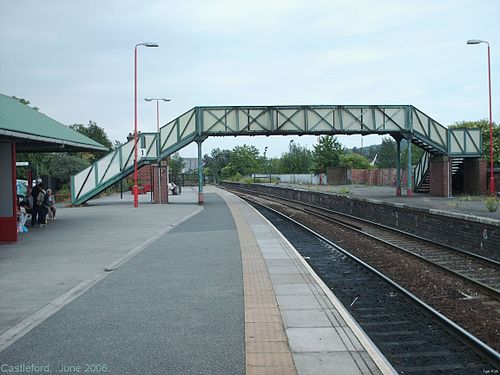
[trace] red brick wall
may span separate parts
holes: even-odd
[[[354,184],[378,185],[389,186],[396,186],[396,168],[382,168],[380,169],[351,169],[351,182]],[[402,183],[405,184],[406,182],[406,174],[403,169],[401,173]]]
[[[469,194],[483,194],[487,192],[487,182],[489,179],[487,176],[487,161],[482,158],[476,158],[472,159],[464,159],[463,164],[463,173],[464,179],[463,183],[464,189],[464,193]]]
[[[451,191],[451,187],[450,185],[452,180],[451,175],[451,163],[450,158],[446,156],[439,155],[431,157],[430,164],[430,195],[435,196],[448,197]]]
[[[150,169],[151,167],[150,165],[146,165],[138,169],[138,185],[149,184],[151,183]],[[134,180],[134,176],[132,172],[127,178],[127,181],[130,186],[133,185]]]
[[[327,183],[330,185],[344,185],[348,183],[347,180],[347,172],[346,168],[331,167],[327,167]]]
[[[161,203],[163,204],[168,203],[168,175],[167,162],[162,160],[161,169],[161,184],[160,182],[161,190]],[[160,196],[158,186],[158,166],[155,165],[153,168],[152,191],[153,191],[153,201],[156,203],[160,203]]]

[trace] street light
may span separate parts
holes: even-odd
[[[154,42],[144,42],[135,45],[134,50],[134,185],[133,189],[134,197],[134,207],[137,208],[138,206],[138,183],[137,146],[138,141],[137,124],[137,49],[139,46],[152,47],[159,47],[159,44]]]
[[[488,60],[488,74],[489,96],[489,109],[490,131],[490,182],[489,186],[490,194],[494,195],[495,191],[494,176],[494,172],[493,149],[493,131],[492,108],[492,104],[491,83],[491,79],[490,56],[490,45],[488,41],[474,39],[466,41],[468,45],[474,45],[483,43],[487,44]]]
[[[159,127],[160,122],[159,111],[159,101],[170,102],[171,100],[172,99],[160,98],[145,98],[145,101],[150,102],[155,101],[156,103],[157,122],[157,132],[159,132],[160,126]]]
[[[267,158],[266,156],[268,148],[266,145],[264,152],[264,173],[267,173],[268,168],[267,167]],[[270,180],[269,182],[271,182]]]
[[[158,190],[159,204],[161,204],[161,175],[160,154],[160,143],[159,145],[160,137],[160,124],[159,105],[159,101],[170,102],[171,100],[172,99],[160,98],[145,98],[145,101],[149,102],[156,101],[156,105],[157,125],[157,134],[158,132],[157,141],[158,147],[157,147],[158,169]]]

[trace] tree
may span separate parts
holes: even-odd
[[[99,143],[108,148],[108,149],[112,147],[112,143],[109,139],[104,129],[100,127],[93,121],[89,121],[89,124],[86,126],[82,124],[76,124],[70,125],[70,128],[78,132]],[[79,153],[80,157],[92,163],[102,157],[105,152],[101,151],[94,152],[85,152]]]
[[[221,150],[218,148],[212,150],[210,155],[206,154],[203,159],[204,167],[204,173],[208,176],[212,176],[214,180],[214,184],[220,182],[222,170],[230,161],[231,150]]]
[[[101,144],[106,147],[110,148],[112,147],[112,143],[108,137],[104,129],[98,126],[96,122],[90,120],[88,124],[89,125],[77,124],[70,125],[70,129],[71,128]]]
[[[245,144],[242,146],[237,146],[232,150],[229,158],[229,162],[222,170],[221,174],[224,179],[236,176],[237,175],[247,176],[252,174],[258,172],[260,166],[259,157],[259,153],[258,149],[254,146],[249,146]]]
[[[345,151],[339,141],[334,136],[328,135],[326,136],[321,136],[319,139],[317,144],[313,146],[313,169],[315,173],[325,173],[329,166],[340,166],[340,156],[345,153]]]
[[[365,157],[356,153],[348,153],[340,155],[340,166],[345,168],[358,169],[369,169],[373,168],[369,160]]]
[[[271,158],[273,159],[268,159],[266,173],[277,174],[281,173],[282,163],[280,158]]]
[[[379,168],[396,168],[397,164],[397,148],[396,141],[391,138],[386,137],[382,141],[377,158],[375,165]],[[413,144],[411,146],[411,164],[414,165],[418,164],[419,161],[424,151],[424,150]],[[405,166],[407,163],[407,141],[402,139],[400,146],[400,166]]]
[[[180,156],[178,152],[175,152],[169,159],[168,166],[169,164],[170,173],[173,175],[177,175],[181,174],[183,169],[185,165],[183,158],[181,157]]]
[[[58,179],[63,183],[69,183],[70,176],[75,174],[81,171],[89,165],[88,161],[79,157],[76,155],[71,155],[67,153],[52,153],[48,158],[47,162],[49,175]]]
[[[469,121],[459,122],[449,126],[450,129],[459,128],[477,128],[482,130],[482,154],[484,159],[490,160],[490,125],[488,120],[484,119],[477,121]],[[500,165],[500,126],[494,123],[493,124],[493,157],[494,165]]]
[[[375,164],[379,168],[395,168],[397,163],[397,154],[396,141],[388,137],[384,137],[380,146]]]
[[[380,144],[376,144],[378,145],[372,145],[361,148],[354,147],[350,150],[347,150],[353,153],[355,153],[361,155],[365,157],[369,160],[373,160],[378,153],[379,152]]]
[[[311,173],[313,166],[313,159],[312,152],[306,147],[304,147],[297,143],[291,142],[289,148],[289,153],[283,153],[281,157],[281,173],[295,173],[299,174],[304,173]]]
[[[411,144],[411,163],[413,166],[418,164],[424,152],[424,150],[417,146],[413,144]],[[400,165],[402,166],[407,164],[407,142],[408,141],[404,140],[401,143],[401,152]]]
[[[33,174],[32,178],[36,178],[48,174],[49,164],[49,153],[20,153],[16,155],[16,160],[22,162],[29,162],[29,169],[31,169]],[[27,169],[23,168],[18,170],[18,178],[23,179],[27,179]]]

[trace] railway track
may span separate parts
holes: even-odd
[[[320,207],[316,207],[305,203],[261,193],[257,194],[253,191],[247,191],[248,194],[259,197],[263,197],[270,202],[274,202],[278,204],[285,204],[290,208],[320,217],[331,222],[370,236],[374,239],[388,244],[400,250],[424,260],[474,284],[479,288],[496,296],[500,300],[500,262],[476,254],[445,246],[411,234],[370,221]]]
[[[260,197],[253,191],[244,198],[279,211],[319,233],[330,240],[341,245],[350,252],[400,284],[443,315],[460,326],[473,337],[477,337],[492,347],[493,353],[498,354],[499,341],[498,336],[500,306],[498,298],[498,268],[495,263],[463,252],[455,254],[452,249],[426,242],[413,236],[405,239],[403,233],[395,233],[385,228],[381,229],[366,222],[357,220],[344,214],[340,215],[327,210],[269,196]],[[386,238],[380,240],[381,232]],[[480,266],[467,268],[471,264]],[[490,269],[483,273],[482,269]],[[479,272],[469,271],[475,269]]]

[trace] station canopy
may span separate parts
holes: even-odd
[[[55,152],[78,151],[108,151],[108,148],[78,132],[68,127],[11,97],[0,94],[0,141],[14,141],[16,145],[16,152]]]

